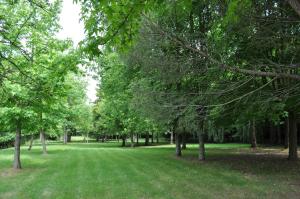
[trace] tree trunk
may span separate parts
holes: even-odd
[[[176,150],[176,156],[179,157],[182,155],[181,150],[181,141],[180,137],[182,137],[178,134],[180,133],[177,133],[175,134],[176,138],[175,136]]]
[[[204,134],[203,132],[199,132],[198,136],[199,142],[199,153],[198,160],[200,161],[204,161],[205,159],[205,151],[204,138]]]
[[[16,131],[15,142],[14,147],[15,145],[14,159],[13,168],[16,169],[21,169],[20,153],[21,137],[21,122],[19,121],[17,121],[16,126]]]
[[[148,146],[149,144],[149,132],[146,132],[145,141],[145,146]]]
[[[67,131],[64,131],[64,138],[63,143],[66,144],[67,144],[68,140],[68,135]]]
[[[43,154],[47,154],[46,143],[46,139],[44,130],[41,130],[40,134],[42,146],[43,148]]]
[[[125,147],[126,143],[126,136],[124,135],[121,136],[122,141],[122,145],[120,146]]]
[[[139,134],[137,132],[136,137],[136,143],[138,146],[139,142]]]
[[[31,137],[28,149],[29,152],[32,148],[34,138],[34,134],[31,134]]]
[[[159,141],[159,133],[157,131],[156,136],[156,142],[158,145]]]
[[[257,145],[256,132],[256,123],[255,119],[252,120],[252,124],[251,139],[251,148],[256,149]]]
[[[132,147],[136,146],[134,144],[134,134],[132,133],[130,134],[131,142],[131,147]]]
[[[67,133],[67,142],[71,142],[71,134],[69,133]]]
[[[186,149],[186,133],[183,133],[182,136],[182,149]]]
[[[172,130],[170,133],[170,144],[174,144],[174,134]]]
[[[117,142],[119,142],[119,135],[117,135]]]
[[[154,141],[154,134],[155,133],[151,132],[151,142],[153,145]]]
[[[296,116],[294,112],[289,112],[289,126],[290,124],[289,130],[290,128],[289,137],[289,154],[288,159],[291,160],[296,160],[298,159],[297,148],[297,120]]]
[[[287,149],[289,145],[289,133],[290,129],[289,124],[289,119],[288,116],[285,120],[285,139],[284,148],[286,148]]]

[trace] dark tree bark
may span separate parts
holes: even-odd
[[[29,144],[28,150],[29,152],[32,148],[34,138],[34,134],[31,134],[31,136]]]
[[[186,133],[183,133],[182,136],[182,149],[186,149]]]
[[[43,154],[47,154],[46,143],[45,139],[46,141],[46,139],[44,130],[41,130],[40,134],[43,151]]]
[[[131,147],[132,147],[136,146],[134,144],[134,134],[132,132],[130,135]]]
[[[252,124],[251,139],[251,148],[256,149],[257,145],[256,132],[256,123],[255,119],[252,120]]]
[[[295,113],[293,112],[289,112],[289,126],[290,124],[289,130],[290,128],[289,137],[289,154],[288,159],[291,160],[296,160],[298,159],[297,148],[297,118]]]
[[[287,149],[289,145],[289,133],[290,129],[289,124],[289,119],[288,116],[285,120],[285,139],[284,148],[286,148]]]
[[[122,135],[121,137],[122,141],[122,145],[120,146],[125,147],[126,143],[126,135]]]
[[[204,132],[199,132],[198,136],[199,142],[199,155],[198,157],[199,161],[204,161],[205,159],[205,152],[204,137]]]
[[[151,142],[153,145],[154,141],[154,134],[155,133],[151,132]]]
[[[16,132],[15,141],[14,148],[15,146],[14,159],[13,168],[16,169],[21,169],[20,153],[21,137],[21,121],[18,120],[16,123]]]
[[[175,137],[176,149],[176,153],[175,153],[177,157],[180,157],[182,155],[181,150],[181,135],[180,137],[179,133],[175,133]]]
[[[145,141],[145,146],[148,146],[149,144],[149,132],[146,132]]]

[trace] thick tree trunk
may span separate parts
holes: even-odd
[[[126,136],[124,135],[121,136],[122,141],[122,145],[120,146],[125,147],[126,143]]]
[[[136,137],[136,143],[138,146],[139,142],[139,134],[137,132]]]
[[[296,160],[298,159],[297,148],[297,120],[296,116],[294,112],[289,112],[289,126],[290,124],[289,130],[290,128],[289,137],[289,154],[288,159],[291,160]]]
[[[256,149],[257,145],[256,132],[256,123],[255,119],[252,120],[252,124],[251,139],[251,148]]]
[[[170,133],[170,144],[174,144],[174,132],[172,130]]]
[[[29,144],[28,150],[29,152],[32,148],[34,138],[34,134],[31,134],[31,136]]]
[[[289,119],[288,116],[285,120],[285,139],[284,148],[286,148],[287,149],[289,145],[289,133],[290,129],[289,124]]]
[[[132,147],[136,146],[134,144],[134,134],[132,132],[130,135],[131,140],[130,138],[131,142],[131,147]]]
[[[204,134],[203,132],[199,132],[198,136],[199,142],[199,153],[198,160],[200,161],[204,161],[205,159],[205,151],[204,138]]]
[[[186,149],[186,133],[183,133],[182,136],[182,149]]]
[[[154,134],[155,133],[151,132],[151,142],[153,145],[154,141]]]
[[[182,155],[181,150],[181,141],[180,137],[182,137],[178,134],[180,133],[177,133],[175,134],[176,138],[175,136],[176,149],[175,153],[177,157],[180,157]]]
[[[16,129],[15,144],[14,143],[15,148],[14,155],[14,159],[13,168],[16,169],[21,169],[20,153],[21,137],[21,122],[19,121],[17,121],[16,125]]]
[[[149,144],[149,132],[146,132],[145,141],[145,146],[148,146]]]
[[[67,135],[67,142],[71,142],[71,134],[69,132]]]
[[[67,144],[68,140],[68,135],[67,131],[64,131],[64,138],[63,143],[66,144]]]
[[[40,134],[42,147],[43,149],[43,154],[47,154],[46,143],[46,139],[44,130],[41,130]]]
[[[158,145],[159,141],[159,133],[157,131],[156,136],[156,142]]]

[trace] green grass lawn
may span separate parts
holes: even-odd
[[[50,198],[57,199],[80,198],[84,199],[97,198],[105,199],[114,198],[118,199],[125,198],[131,199],[154,198],[170,199],[181,198],[187,199],[192,198],[300,198],[300,167],[299,162],[293,163],[288,162],[285,156],[268,151],[253,152],[248,149],[248,145],[234,144],[207,144],[207,160],[203,164],[197,161],[197,150],[196,145],[188,145],[188,149],[183,152],[183,158],[175,158],[173,146],[167,145],[150,147],[126,148],[120,148],[118,143],[72,143],[67,145],[53,144],[48,146],[49,155],[42,155],[40,146],[34,146],[32,151],[28,151],[22,146],[22,162],[23,170],[18,172],[11,169],[13,154],[13,149],[0,150],[0,198],[7,199],[13,198],[20,199],[45,199]]]

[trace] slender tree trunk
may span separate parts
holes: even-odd
[[[28,150],[29,152],[32,148],[34,138],[34,134],[31,134],[30,142],[29,145]]]
[[[137,132],[136,137],[136,144],[139,145],[139,134]]]
[[[122,135],[121,137],[122,141],[122,145],[120,146],[125,147],[126,145],[126,135]]]
[[[66,144],[67,144],[68,140],[68,134],[66,130],[64,132],[64,138],[63,143]]]
[[[289,130],[290,128],[289,137],[289,154],[288,159],[291,160],[296,160],[298,159],[297,148],[297,120],[296,116],[294,112],[289,112],[289,120],[290,118],[289,125],[290,125]]]
[[[176,149],[176,153],[175,153],[177,157],[180,157],[182,155],[181,150],[181,141],[180,137],[181,137],[178,132],[177,134],[176,132],[175,137]]]
[[[119,135],[117,135],[117,140],[119,143]]]
[[[170,133],[170,144],[174,144],[174,132],[172,130]]]
[[[131,142],[131,147],[132,147],[136,146],[134,144],[134,134],[132,133],[130,134]]]
[[[182,136],[182,149],[186,149],[186,133],[183,133]]]
[[[289,124],[289,119],[288,116],[285,120],[285,139],[284,148],[286,148],[287,149],[289,145],[289,133],[290,129]]]
[[[156,142],[158,145],[159,141],[159,133],[157,131],[156,136]]]
[[[151,132],[151,142],[153,145],[154,141],[154,134],[155,133]]]
[[[21,122],[18,120],[16,124],[16,131],[15,142],[14,147],[15,145],[14,159],[13,168],[16,169],[21,169],[20,153],[21,137]]]
[[[252,120],[252,124],[251,139],[251,148],[256,149],[257,145],[256,132],[256,123],[255,119]]]
[[[199,153],[198,160],[200,161],[204,161],[205,159],[205,152],[204,137],[204,131],[203,133],[201,128],[201,133],[200,131],[198,135],[199,143]]]
[[[43,154],[47,154],[46,143],[46,139],[44,130],[42,129],[40,133],[41,141],[43,150]]]
[[[148,146],[149,144],[149,132],[146,132],[145,141],[145,146]]]

